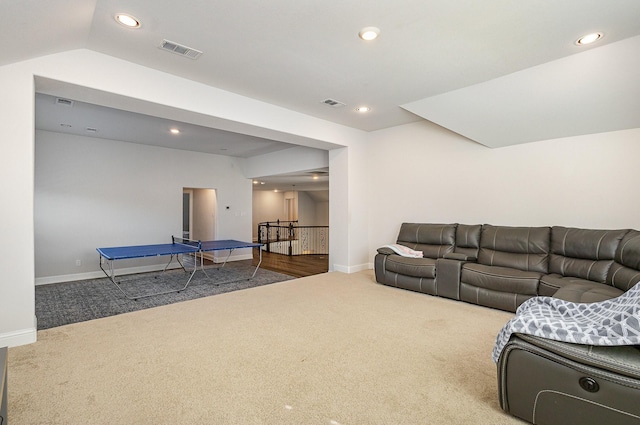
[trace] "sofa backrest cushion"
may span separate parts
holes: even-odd
[[[419,223],[402,223],[396,243],[404,245],[414,250],[422,251],[424,257],[436,259],[441,258],[448,253],[453,252],[455,244],[455,240],[456,224],[441,224]]]
[[[614,262],[611,267],[608,274],[606,283],[624,291],[628,290],[640,281],[640,232],[636,230],[630,230],[624,237],[618,246],[615,255]]]
[[[480,240],[482,225],[472,225],[458,224],[456,230],[455,246],[454,253],[463,254],[468,257],[472,257],[477,258],[480,246]]]
[[[550,241],[550,227],[518,227],[496,226],[484,224],[482,228],[480,243],[480,251],[478,257],[478,263],[493,266],[511,267],[524,271],[531,271],[543,273],[548,273]]]
[[[605,283],[617,249],[628,230],[602,230],[570,228],[559,226],[553,226],[551,233],[551,253],[549,269],[550,273],[556,273],[566,277],[575,277],[601,283]]]

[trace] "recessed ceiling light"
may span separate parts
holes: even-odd
[[[363,106],[356,108],[357,113],[358,112],[365,113],[370,111],[370,108],[366,106]]]
[[[375,39],[378,37],[380,33],[380,29],[376,27],[364,27],[358,34],[360,38],[366,41],[370,41]]]
[[[130,15],[122,13],[119,13],[115,15],[115,17],[116,21],[122,25],[127,27],[130,28],[139,28],[141,25],[140,21],[136,18]]]
[[[179,134],[180,132],[180,130],[176,128],[171,128],[170,131],[172,134]]]
[[[590,44],[598,40],[603,37],[603,33],[593,33],[584,36],[578,39],[576,42],[577,45],[585,45]]]

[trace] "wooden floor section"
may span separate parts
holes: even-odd
[[[289,256],[281,254],[271,253],[263,251],[262,256],[262,262],[260,267],[269,270],[297,277],[304,277],[324,273],[328,271],[328,255],[305,255]],[[259,259],[260,252],[257,248],[253,250],[253,264],[257,266]]]

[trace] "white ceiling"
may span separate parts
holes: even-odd
[[[368,131],[428,119],[490,148],[566,136],[640,127],[640,62],[640,0],[526,0],[478,0],[330,0],[316,1],[282,0],[243,2],[232,0],[181,2],[166,0],[3,0],[0,4],[0,65],[71,49],[86,48],[340,124]],[[159,49],[164,38],[205,52],[195,61]],[[135,30],[123,28],[113,18],[116,12],[127,12],[142,20],[142,28]],[[580,36],[593,31],[604,32],[601,42],[582,48],[573,43]],[[356,37],[360,28],[373,25],[381,29],[380,39],[367,43]],[[277,149],[271,142],[248,137],[246,143]],[[334,109],[321,102],[329,97],[347,104]],[[250,156],[262,151],[258,146],[243,148],[239,156]],[[363,115],[354,110],[361,105],[371,106],[372,112]],[[100,131],[107,132],[108,121],[102,123]],[[151,121],[139,125],[160,125]]]
[[[308,170],[297,172],[255,178],[253,181],[254,185],[254,190],[276,190],[282,192],[291,191],[324,192],[322,193],[315,193],[313,196],[316,201],[328,201],[329,179],[329,168],[320,168],[318,169]]]
[[[213,128],[115,109],[41,93],[37,93],[35,98],[36,126],[38,130],[52,131],[91,137],[172,148],[243,158],[266,154],[293,147],[294,145]],[[169,132],[170,128],[178,128],[180,133],[176,135]],[[70,101],[71,105],[66,104]]]

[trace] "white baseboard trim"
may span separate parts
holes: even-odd
[[[333,264],[329,266],[329,271],[333,271],[345,273],[348,273],[348,266],[341,265],[335,264]]]
[[[362,264],[353,266],[348,266],[333,264],[332,269],[330,267],[330,271],[336,271],[345,273],[350,274],[350,273],[354,273],[365,270],[369,270],[373,268],[373,265],[370,263],[364,263],[366,264]]]
[[[352,266],[349,269],[349,273],[354,273],[366,270],[368,270],[371,268],[369,263],[365,263],[363,264]]]
[[[0,335],[0,346],[13,347],[30,344],[36,342],[37,338],[37,327],[34,323],[34,327],[6,333]]]
[[[35,281],[35,285],[40,285],[74,281],[101,278],[102,277],[106,277],[105,273],[100,270],[83,273],[52,276],[36,278]],[[116,276],[140,273],[159,271],[163,270],[164,265],[149,265],[147,266],[142,266],[117,269],[115,271]],[[179,268],[180,266],[176,264],[168,268],[171,269]]]

